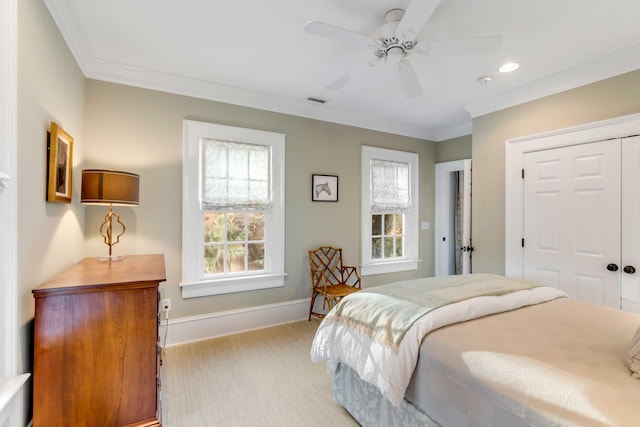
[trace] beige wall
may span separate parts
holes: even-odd
[[[63,269],[73,264],[84,256],[84,211],[79,202],[78,192],[80,177],[77,172],[83,158],[84,96],[85,79],[53,22],[42,1],[18,1],[18,40],[17,137],[18,231],[17,257],[19,342],[15,343],[18,349],[19,372],[32,372],[33,345],[32,324],[34,313],[34,300],[31,290]],[[51,121],[55,121],[76,139],[73,155],[74,172],[72,204],[47,203],[46,197],[47,132]],[[26,389],[20,398],[24,403],[23,426],[32,418],[29,412],[30,390]]]
[[[476,118],[473,121],[473,208],[472,214],[474,255],[473,260],[473,272],[483,272],[504,273],[504,257],[505,253],[504,236],[504,184],[505,140],[513,138],[640,112],[640,70],[626,74]]]
[[[92,80],[87,80],[85,136],[85,167],[116,168],[141,174],[141,206],[134,208],[118,208],[128,229],[121,243],[114,248],[115,254],[146,253],[165,253],[168,280],[161,288],[164,297],[171,297],[174,318],[294,300],[309,297],[310,293],[307,253],[309,249],[326,244],[343,247],[347,264],[360,265],[360,146],[367,145],[416,152],[420,155],[420,220],[433,222],[435,143],[421,140],[281,114]],[[178,285],[181,275],[182,122],[184,118],[283,133],[286,137],[286,243],[285,267],[288,277],[283,288],[247,292],[182,300]],[[431,231],[420,231],[419,255],[422,261],[417,272],[364,277],[364,286],[376,285],[389,281],[433,274],[433,239]],[[339,175],[339,203],[311,202],[311,173]],[[89,206],[86,212],[86,255],[103,255],[107,248],[97,237],[97,230],[105,209]]]
[[[472,158],[472,135],[466,135],[455,138],[438,142],[436,145],[436,162],[438,163]]]
[[[21,323],[27,323],[33,318],[34,304],[31,289],[61,270],[76,262],[84,256],[84,209],[79,201],[80,176],[77,170],[83,159],[84,95],[85,79],[45,7],[41,1],[19,2],[18,17],[18,232],[18,278],[20,286],[19,294]],[[51,121],[55,121],[75,139],[73,155],[74,171],[72,204],[46,203],[47,132]]]

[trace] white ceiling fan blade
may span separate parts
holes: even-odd
[[[416,54],[427,54],[427,56],[430,52],[430,47],[428,43],[426,42],[419,42],[411,49],[406,51],[405,54],[405,58],[408,56]]]
[[[371,37],[339,27],[322,22],[313,20],[308,22],[304,25],[304,31],[308,33],[333,39],[354,45],[363,47],[376,46],[377,41]]]
[[[412,0],[398,26],[398,31],[405,32],[408,30],[412,32],[415,38],[422,29],[442,0]]]
[[[459,55],[482,54],[489,54],[495,52],[500,46],[502,39],[500,36],[488,36],[486,37],[467,38],[457,39],[437,40],[428,42],[429,48],[430,55]]]
[[[366,62],[366,63],[368,66],[373,67],[383,62],[385,60],[382,58],[376,58],[374,59]]]
[[[409,61],[405,60],[400,60],[395,66],[396,75],[401,86],[402,90],[406,97],[413,98],[422,94],[422,87],[418,79],[413,67]]]

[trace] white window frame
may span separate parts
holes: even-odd
[[[361,266],[361,276],[414,270],[418,269],[419,227],[419,201],[418,197],[419,175],[419,157],[417,153],[366,146],[361,146],[361,153]],[[401,259],[391,261],[371,259],[372,224],[372,214],[370,210],[371,181],[370,164],[371,159],[377,159],[407,163],[410,165],[410,187],[411,207],[405,212],[405,254]]]
[[[285,230],[285,195],[284,191],[285,179],[285,134],[189,120],[183,120],[183,196],[182,219],[182,280],[180,284],[183,298],[189,298],[280,287],[284,286]],[[202,138],[266,145],[271,146],[272,160],[272,184],[273,204],[271,209],[265,216],[265,269],[255,274],[250,273],[239,276],[227,276],[220,278],[205,277],[203,265],[204,259],[204,230],[203,211],[200,206],[201,183],[200,174],[200,142]]]

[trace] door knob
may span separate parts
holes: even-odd
[[[614,272],[618,270],[618,266],[616,264],[610,263],[612,264],[608,264],[606,268],[607,268],[608,271],[610,271]]]
[[[634,274],[636,270],[635,269],[633,266],[625,266],[623,269],[624,272],[630,274]]]

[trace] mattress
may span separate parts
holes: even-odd
[[[465,427],[470,426],[640,426],[640,381],[631,377],[625,358],[633,334],[640,324],[640,316],[582,302],[560,299],[503,313],[491,315],[441,328],[430,333],[421,344],[416,368],[400,407],[394,407],[371,385],[362,382],[354,371],[341,364],[337,370],[333,386],[335,398],[364,426],[413,425]]]

